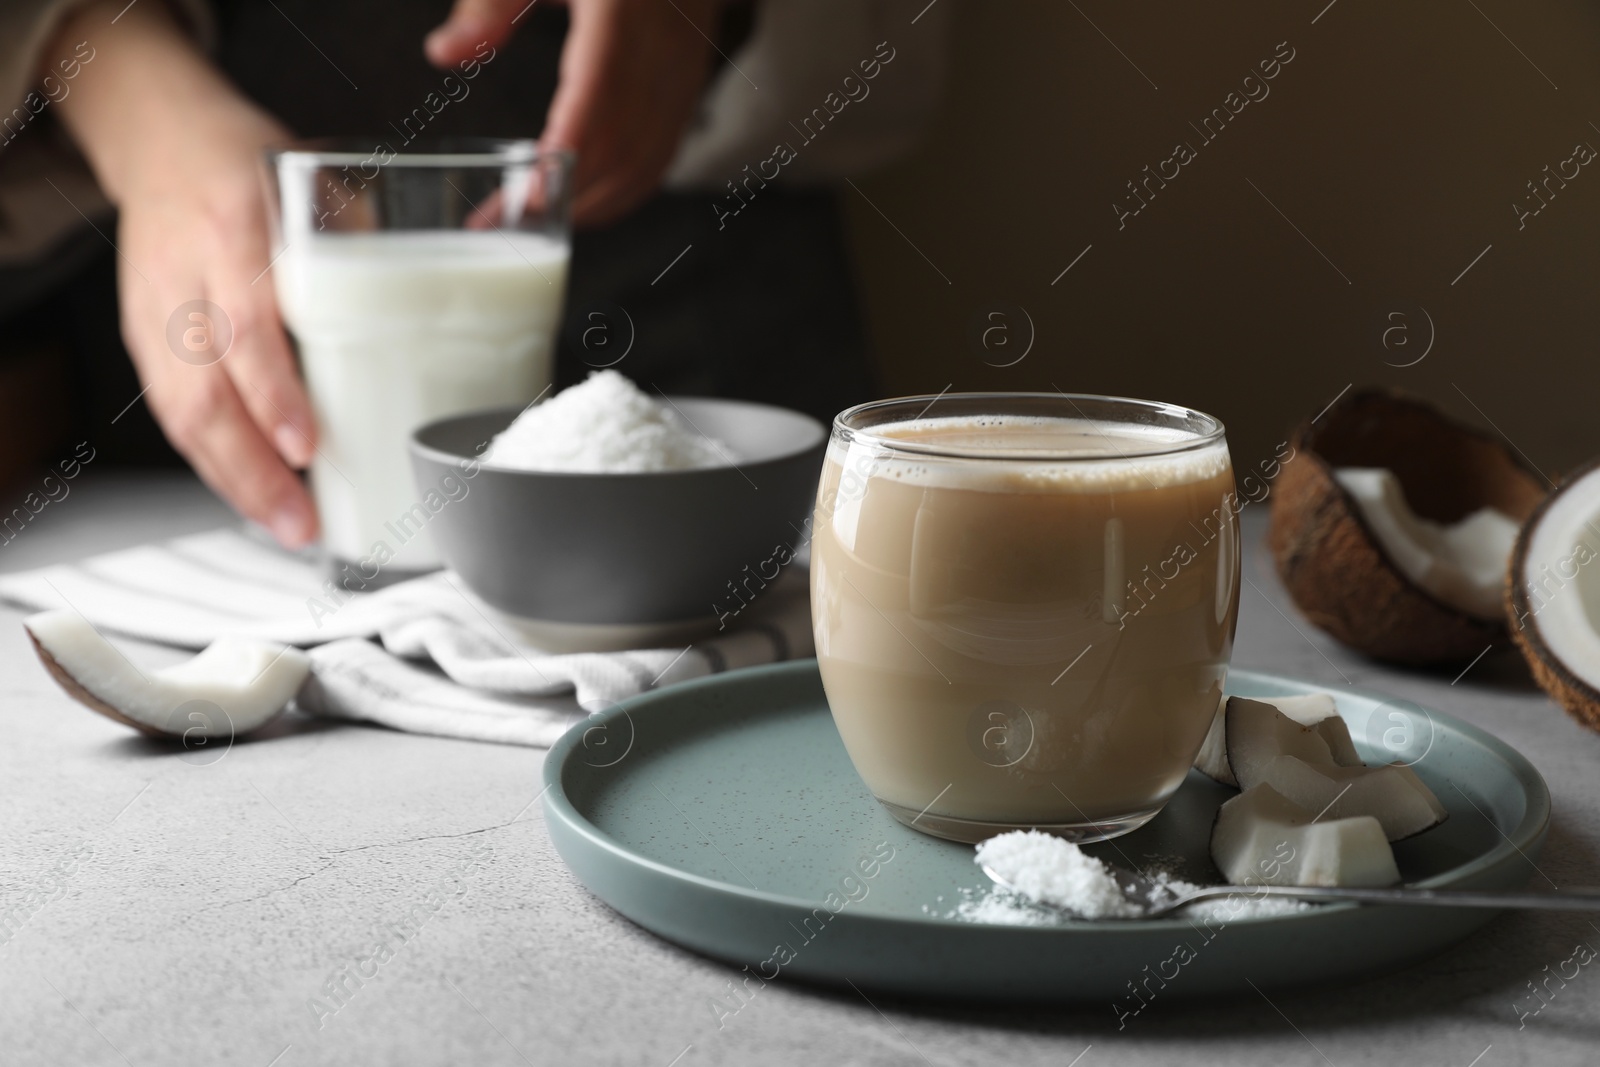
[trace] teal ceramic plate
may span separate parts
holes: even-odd
[[[558,851],[584,885],[621,914],[670,941],[770,978],[799,979],[918,995],[1005,1000],[1102,1000],[1124,1013],[1152,999],[1214,994],[1381,972],[1441,950],[1493,917],[1489,911],[1326,905],[1291,915],[1200,924],[1178,919],[1131,923],[992,924],[960,918],[958,907],[990,891],[969,847],[925,836],[900,824],[878,805],[858,778],[837,735],[813,659],[730,673],[635,698],[577,725],[554,746],[545,764],[547,825]],[[1445,824],[1394,847],[1405,880],[1431,886],[1512,887],[1525,883],[1548,827],[1549,790],[1528,760],[1484,731],[1412,704],[1344,688],[1335,695],[1365,760],[1410,762],[1451,812]],[[1090,850],[1113,862],[1162,863],[1190,881],[1220,881],[1207,855],[1214,810],[1233,792],[1193,773],[1165,811],[1142,829]],[[1312,692],[1320,687],[1285,678],[1234,670],[1228,691],[1249,696]]]

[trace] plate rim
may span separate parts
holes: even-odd
[[[620,860],[698,889],[727,894],[764,906],[807,910],[820,905],[818,901],[742,886],[686,871],[639,853],[608,835],[581,813],[566,794],[560,777],[588,731],[642,711],[654,705],[689,697],[699,690],[717,690],[731,681],[752,682],[767,676],[784,677],[818,672],[817,660],[813,657],[727,671],[630,697],[573,724],[548,751],[541,772],[543,782],[542,805],[546,819],[558,819],[571,831]],[[1501,839],[1490,849],[1463,864],[1412,884],[1436,888],[1443,878],[1453,884],[1489,870],[1517,856],[1532,863],[1523,849],[1540,844],[1549,828],[1551,808],[1548,784],[1526,756],[1486,730],[1415,701],[1407,701],[1435,720],[1439,720],[1498,757],[1509,768],[1526,801],[1523,818],[1511,832],[1499,828]],[[1069,919],[1048,925],[980,924],[936,914],[896,914],[875,912],[858,918],[872,922],[941,929],[981,929],[1051,936],[1096,934],[1111,937],[1128,931],[1129,923]],[[1382,704],[1403,698],[1352,685],[1338,690],[1277,673],[1230,668],[1228,678],[1285,686],[1290,692],[1346,693]],[[1355,903],[1328,903],[1311,910],[1239,918],[1229,923],[1301,922],[1362,907]],[[1140,920],[1139,931],[1188,930],[1191,924],[1180,918]]]

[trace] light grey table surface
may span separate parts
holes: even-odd
[[[656,939],[610,911],[574,881],[552,849],[535,799],[543,751],[308,723],[234,748],[207,766],[147,743],[69,701],[40,669],[12,610],[0,608],[1,743],[0,909],[15,909],[22,922],[0,933],[0,1063],[77,1065],[532,1064],[612,1063],[688,1067],[712,1063],[1053,1065],[1236,1064],[1592,1065],[1600,1055],[1600,967],[1582,967],[1535,1016],[1530,986],[1565,968],[1580,943],[1600,947],[1600,931],[1581,915],[1527,914],[1502,917],[1461,945],[1422,965],[1341,988],[1281,992],[1218,1003],[1154,1002],[1120,1033],[1110,1005],[1006,1010],[894,1001],[774,982],[719,1030],[712,1007],[733,971]],[[1261,543],[1264,514],[1252,508],[1246,516],[1245,584],[1235,663],[1339,686],[1353,684],[1403,696],[1485,727],[1525,753],[1550,782],[1556,817],[1539,868],[1557,884],[1600,884],[1600,743],[1531,687],[1514,656],[1488,656],[1461,678],[1386,670],[1342,651],[1288,607]],[[228,512],[187,477],[87,477],[0,551],[0,571],[34,566],[231,522]],[[307,1002],[369,952],[379,927],[397,921],[443,886],[447,900],[364,985],[335,1014],[319,1018]],[[180,656],[147,646],[133,651],[154,665]]]

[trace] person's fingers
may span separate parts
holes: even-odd
[[[292,548],[303,546],[317,534],[317,524],[314,506],[302,482],[285,464],[248,413],[228,372],[218,365],[195,366],[180,363],[151,376],[148,398],[172,445],[189,460],[203,480],[246,517],[265,526],[280,543]]]
[[[574,225],[581,227],[602,226],[617,220],[633,207],[648,197],[655,187],[653,176],[646,173],[621,173],[612,178],[602,178],[582,188],[575,197],[572,210]]]
[[[170,441],[208,485],[245,516],[266,526],[285,546],[298,547],[308,542],[318,531],[315,510],[303,484],[266,441],[237,394],[229,372],[213,361],[197,366],[170,349],[166,330],[173,308],[183,306],[186,295],[204,291],[202,281],[179,264],[168,261],[157,271],[158,256],[152,252],[147,262],[154,275],[168,281],[158,294],[149,281],[125,268],[118,273],[122,331],[141,381],[148,406]],[[123,233],[127,244],[136,249],[144,245],[141,233]]]
[[[539,148],[545,151],[564,150],[576,153],[577,164],[572,177],[574,191],[573,220],[576,225],[591,225],[610,220],[623,212],[608,202],[598,211],[589,206],[595,197],[587,192],[598,182],[612,184],[626,165],[611,149],[618,141],[618,130],[601,129],[606,123],[606,68],[616,44],[616,26],[608,19],[591,14],[587,7],[577,6],[563,47],[558,84],[548,112]],[[628,115],[615,115],[610,118],[626,127]]]
[[[232,344],[219,365],[227,370],[245,407],[258,428],[290,465],[304,469],[314,455],[315,429],[310,402],[300,378],[282,326],[270,281],[263,278],[255,285],[226,285],[219,290],[216,302],[231,318]]]
[[[587,7],[574,8],[572,21],[561,54],[558,85],[549,109],[540,145],[545,150],[563,149],[577,152],[581,147],[599,104],[604,82],[605,64],[614,45],[615,27],[606,18],[589,16]],[[585,155],[579,151],[578,162],[581,170],[588,170]]]
[[[573,200],[574,224],[581,226],[601,225],[613,221],[645,199],[656,189],[675,149],[675,142],[670,139],[657,139],[659,131],[645,128],[620,136],[610,136],[591,146],[589,156],[595,162],[592,169],[586,168],[586,179],[577,183]]]
[[[497,228],[503,225],[515,225],[516,218],[507,218],[507,201],[504,189],[495,189],[487,196],[467,210],[462,221],[463,228],[470,230],[488,230]]]
[[[571,23],[561,56],[560,76],[540,144],[543,149],[567,149],[576,153],[574,220],[579,225],[601,224],[618,218],[650,196],[666,172],[704,84],[710,47],[703,29],[716,5],[699,0],[669,7],[639,7],[607,0],[573,3]]]
[[[517,23],[532,4],[531,0],[456,0],[446,21],[429,33],[424,40],[424,53],[429,62],[437,67],[445,68],[475,57],[477,48],[485,43],[495,48],[509,39]]]

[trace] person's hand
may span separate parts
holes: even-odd
[[[579,225],[604,224],[628,212],[656,191],[690,120],[710,71],[711,41],[722,0],[565,0],[571,11],[571,24],[561,57],[558,86],[540,143],[545,150],[568,149],[577,153],[575,220]],[[530,4],[525,0],[457,0],[448,20],[426,38],[425,55],[439,68],[472,58],[479,44],[503,45]]]
[[[313,453],[314,421],[282,327],[270,278],[265,273],[270,258],[260,157],[265,146],[287,140],[288,131],[245,99],[204,60],[159,4],[137,5],[111,25],[121,1],[79,8],[56,38],[58,52],[91,37],[96,51],[60,104],[61,115],[120,214],[116,235],[122,332],[154,414],[169,439],[208,484],[247,517],[263,524],[286,546],[302,546],[318,532],[314,506],[292,467],[305,467]],[[231,326],[232,342],[219,359],[215,349],[226,326],[180,313],[180,307],[198,299],[216,305]],[[168,323],[177,315],[179,344],[173,345]]]

